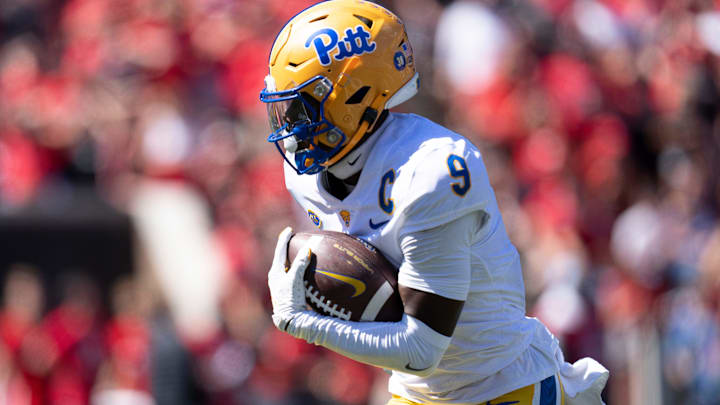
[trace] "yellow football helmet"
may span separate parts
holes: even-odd
[[[372,2],[359,0],[332,0],[317,4],[299,13],[288,22],[275,39],[269,59],[269,74],[265,79],[265,88],[259,97],[267,106],[272,132],[267,141],[273,142],[288,163],[299,173],[315,174],[337,162],[350,152],[374,126],[381,112],[402,103],[416,94],[419,82],[414,63],[412,50],[403,24],[398,17],[386,9]]]

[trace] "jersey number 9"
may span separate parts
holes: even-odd
[[[463,198],[466,193],[467,193],[471,186],[470,173],[464,158],[454,154],[450,154],[447,160],[450,177],[457,179],[463,179],[459,182],[451,183],[451,187],[454,193]]]

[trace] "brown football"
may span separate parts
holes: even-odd
[[[306,270],[304,280],[307,303],[318,313],[353,321],[399,321],[403,314],[403,307],[397,287],[397,269],[374,247],[361,239],[339,232],[325,231],[299,232],[292,237],[288,245],[288,261],[292,261],[301,247],[309,240],[312,254],[310,264]]]

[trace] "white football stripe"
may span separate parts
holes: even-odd
[[[311,250],[316,250],[320,243],[323,239],[323,235],[314,235],[309,238],[309,239],[306,246],[308,246]]]
[[[377,291],[368,304],[361,316],[361,321],[374,321],[380,311],[386,302],[389,297],[393,294],[393,289],[391,285],[386,281]]]

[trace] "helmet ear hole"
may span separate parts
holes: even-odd
[[[370,86],[363,86],[358,90],[351,96],[346,100],[345,104],[349,105],[361,103],[364,98],[370,89]]]

